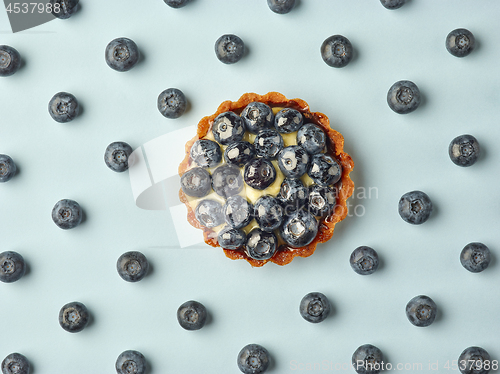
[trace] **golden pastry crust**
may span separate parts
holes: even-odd
[[[333,235],[335,224],[341,221],[347,216],[348,210],[346,201],[352,194],[354,190],[354,184],[349,175],[353,168],[354,163],[350,156],[343,150],[344,144],[344,139],[342,135],[330,127],[330,122],[327,116],[318,112],[311,112],[307,103],[300,99],[288,99],[283,95],[277,92],[270,92],[264,95],[249,93],[242,95],[238,101],[224,101],[213,115],[205,117],[198,123],[197,135],[186,143],[185,150],[186,154],[184,159],[179,166],[179,175],[182,176],[191,166],[190,150],[195,141],[206,136],[215,118],[220,114],[228,111],[232,111],[238,114],[250,103],[256,101],[264,103],[272,107],[292,108],[301,112],[306,122],[311,122],[322,127],[329,140],[327,143],[328,153],[334,155],[342,167],[342,176],[338,184],[337,203],[332,214],[319,221],[318,233],[313,241],[305,247],[295,248],[285,245],[281,245],[273,257],[268,260],[255,260],[246,255],[244,251],[224,249],[226,256],[232,259],[246,259],[253,267],[260,267],[270,261],[279,265],[285,265],[291,262],[296,256],[307,257],[313,254],[318,243],[323,243],[329,240]],[[188,212],[187,217],[188,221],[192,226],[203,230],[205,242],[214,247],[219,247],[215,234],[212,229],[201,226],[195,218],[195,214],[182,188],[179,193],[180,200],[186,205]]]

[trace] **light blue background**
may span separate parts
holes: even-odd
[[[15,351],[28,356],[36,374],[61,373],[113,373],[116,357],[127,348],[144,353],[154,373],[237,373],[236,356],[244,345],[255,342],[267,347],[274,361],[270,373],[289,373],[300,363],[348,363],[356,347],[367,342],[380,347],[390,363],[422,363],[426,373],[428,362],[439,362],[440,373],[469,345],[483,346],[495,360],[500,357],[499,282],[499,163],[500,48],[498,42],[500,5],[497,1],[413,0],[397,11],[388,11],[376,0],[302,0],[289,15],[272,14],[264,0],[195,0],[183,9],[171,9],[161,1],[81,0],[82,9],[69,20],[56,20],[20,34],[11,34],[6,14],[0,13],[0,44],[12,45],[20,52],[26,65],[14,76],[0,80],[0,153],[10,154],[20,169],[18,176],[0,187],[1,249],[21,252],[29,265],[29,274],[14,284],[0,284],[0,359]],[[107,144],[122,139],[135,148],[160,135],[198,122],[201,117],[212,114],[223,100],[236,100],[245,92],[266,93],[270,90],[306,100],[313,111],[323,112],[346,138],[345,149],[354,158],[355,170],[351,175],[358,188],[377,188],[378,196],[350,199],[363,216],[352,216],[338,225],[332,241],[320,246],[311,258],[295,260],[284,268],[271,264],[255,270],[244,261],[230,261],[220,250],[205,246],[179,250],[171,219],[166,212],[141,210],[134,205],[128,175],[112,173],[102,161]],[[109,41],[122,36],[134,39],[145,59],[129,73],[116,73],[104,63],[104,49]],[[403,223],[396,210],[400,195],[415,188],[425,191],[436,205],[432,218],[420,227]],[[388,87],[402,78],[416,82],[424,99],[418,111],[404,116],[393,113],[385,103]],[[330,68],[322,60],[318,50],[324,38],[339,33],[351,40],[357,55],[345,69]],[[452,137],[469,132],[480,142],[484,155],[472,168],[459,168],[450,161],[446,150]],[[126,283],[118,276],[114,265],[122,252],[139,249],[150,261],[154,270],[140,283]],[[416,328],[407,321],[404,311],[407,301],[420,293],[432,297],[440,309],[437,321],[426,329]],[[321,291],[331,299],[335,313],[317,326],[304,321],[297,312],[300,299],[308,292]],[[66,232],[57,228],[49,217],[53,205],[62,197],[79,201],[87,216],[82,226]],[[83,106],[82,115],[68,125],[54,122],[47,113],[47,102],[58,91],[72,92]],[[60,328],[57,319],[60,307],[71,300],[84,302],[92,314],[92,323],[81,333],[71,335]],[[204,303],[212,319],[200,332],[185,332],[175,320],[178,306],[191,298]],[[178,120],[166,120],[156,109],[157,94],[169,87],[179,87],[190,100],[190,110]],[[471,274],[461,267],[458,255],[467,242],[482,241],[493,253],[492,265],[481,274]],[[216,59],[212,45],[224,33],[235,33],[245,41],[249,54],[236,65],[224,65]],[[374,247],[383,261],[378,273],[363,278],[352,271],[348,262],[349,254],[360,244]],[[465,26],[476,35],[478,49],[464,59],[453,58],[443,46],[449,30]]]

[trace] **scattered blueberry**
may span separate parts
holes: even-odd
[[[326,64],[332,67],[339,68],[345,67],[352,59],[353,55],[353,49],[351,44],[348,39],[341,35],[334,35],[329,37],[322,43],[321,48],[321,55],[323,59]]]
[[[274,233],[270,232],[266,232],[258,228],[254,228],[247,236],[246,249],[248,256],[256,260],[267,260],[271,258],[275,253],[277,249],[277,245],[278,241]]]
[[[66,19],[71,17],[78,9],[79,0],[50,0],[50,4],[52,4],[52,14],[56,17],[60,19]],[[59,5],[58,7],[55,5]]]
[[[360,246],[353,251],[350,256],[350,264],[353,270],[357,273],[361,275],[368,275],[373,273],[378,269],[379,263],[378,255],[376,251],[370,247],[366,246]]]
[[[52,213],[52,218],[54,222],[59,228],[64,229],[71,229],[77,226],[81,223],[82,219],[82,210],[80,206],[76,201],[68,199],[64,199],[57,202],[53,208]]]
[[[12,47],[5,45],[0,45],[0,77],[5,77],[10,76],[14,74],[19,70],[21,63],[21,59],[20,55],[18,51]]]
[[[17,353],[11,353],[2,361],[1,365],[1,369],[3,374],[29,374],[30,368],[30,363],[24,355]]]
[[[452,140],[449,146],[449,156],[453,163],[459,166],[466,167],[473,165],[477,160],[481,153],[479,144],[475,137],[468,135],[460,135]]]
[[[245,107],[240,116],[242,118],[246,128],[250,132],[256,134],[264,129],[269,128],[273,125],[274,121],[274,115],[272,109],[267,105],[263,103],[259,102],[252,102]]]
[[[205,307],[200,303],[196,301],[187,301],[180,306],[177,311],[177,318],[180,325],[184,329],[192,331],[201,329],[205,325],[207,316],[207,312]]]
[[[238,62],[243,56],[245,51],[245,47],[244,43],[238,36],[231,34],[225,34],[218,39],[215,44],[215,52],[218,59],[225,64],[232,64]]]
[[[437,311],[437,307],[434,301],[428,296],[421,295],[415,297],[410,300],[406,306],[406,315],[409,321],[414,325],[418,327],[426,327],[432,324],[435,319]]]
[[[63,92],[59,92],[52,97],[48,105],[49,113],[54,120],[60,123],[66,123],[72,121],[79,113],[79,104],[75,96],[69,93]]]
[[[243,121],[240,116],[239,116],[233,112],[225,112],[218,115],[214,120],[212,127],[212,132],[216,141],[223,145],[228,145],[234,142],[238,142],[242,140],[245,133],[245,129]]]
[[[218,235],[217,240],[220,246],[225,249],[235,250],[241,248],[246,242],[246,234],[243,230],[234,228],[228,225],[219,231]]]
[[[190,155],[194,162],[201,167],[213,167],[220,163],[222,158],[221,150],[219,144],[213,141],[205,139],[200,139],[195,142],[192,147],[190,151]]]
[[[262,231],[270,232],[276,229],[281,225],[283,218],[283,210],[281,205],[279,201],[275,198],[269,195],[264,195],[258,199],[255,203],[254,208],[254,216],[259,226]]]
[[[240,229],[246,226],[250,223],[253,218],[253,213],[254,209],[251,203],[249,203],[247,199],[239,195],[235,195],[228,198],[223,208],[226,223],[230,226],[236,229]]]
[[[355,371],[359,374],[379,374],[382,368],[383,358],[382,352],[380,350],[380,349],[370,344],[364,344],[356,349],[352,357],[352,364]]]
[[[311,243],[316,236],[318,229],[318,223],[312,214],[303,210],[297,210],[286,216],[280,228],[280,233],[281,237],[286,243],[292,247],[303,247]]]
[[[203,197],[207,195],[211,189],[211,177],[207,170],[200,167],[196,167],[189,170],[181,176],[181,187],[183,192],[187,195],[193,197]]]
[[[274,182],[276,178],[276,171],[273,165],[269,160],[261,158],[253,160],[246,165],[244,171],[244,180],[249,187],[260,190],[264,190]]]
[[[314,185],[309,188],[308,199],[308,206],[309,212],[315,216],[322,217],[327,216],[333,213],[336,205],[337,193],[336,189],[326,186]]]
[[[138,48],[134,41],[130,39],[126,38],[117,38],[110,42],[107,46],[105,52],[105,60],[109,67],[115,70],[120,72],[124,72],[128,71],[134,67],[137,63],[139,59],[139,53]]]
[[[399,213],[402,219],[406,222],[412,224],[421,224],[425,222],[429,217],[431,213],[433,208],[432,203],[428,195],[421,191],[413,191],[406,193],[400,198],[398,208]]]
[[[333,158],[329,155],[323,154],[317,154],[312,157],[308,174],[314,182],[321,186],[328,186],[334,184],[340,180],[342,173],[342,168],[340,164]]]
[[[309,165],[309,160],[310,158],[307,152],[299,145],[292,145],[281,150],[278,156],[278,165],[281,171],[285,177],[290,178],[299,178],[306,173]]]
[[[202,200],[197,206],[195,210],[195,216],[198,221],[201,225],[205,227],[210,228],[218,226],[224,222],[224,216],[222,212],[222,208],[221,204],[213,200]]]
[[[187,101],[185,96],[181,90],[174,88],[168,88],[161,93],[158,97],[157,104],[158,109],[163,116],[170,119],[175,119],[181,116],[185,112],[187,105]]]
[[[291,11],[293,8],[295,4],[295,0],[267,0],[268,5],[271,10],[275,13],[280,14],[285,14]]]
[[[307,123],[302,126],[298,131],[297,136],[297,144],[301,146],[310,154],[316,154],[321,152],[325,148],[326,144],[326,136],[324,132],[320,127],[316,125],[311,123]]]
[[[279,199],[283,207],[284,215],[287,215],[291,212],[302,207],[305,203],[308,198],[309,192],[300,179],[295,179],[285,178],[281,185],[280,191],[277,198]]]
[[[119,276],[124,280],[128,282],[136,282],[141,280],[145,277],[148,272],[149,268],[149,264],[147,258],[141,253],[137,251],[131,251],[123,254],[118,258],[116,266]]]
[[[490,255],[490,251],[488,247],[482,243],[474,242],[466,245],[461,252],[460,257],[460,261],[464,268],[471,272],[476,273],[481,272],[487,268],[491,260]]]
[[[19,253],[12,251],[7,251],[0,253],[0,281],[6,283],[11,283],[16,281],[20,279],[25,273],[26,268],[24,259]]]
[[[470,54],[474,50],[475,44],[475,38],[473,34],[467,29],[460,28],[452,31],[447,35],[446,42],[446,48],[450,54],[456,57],[464,57]]]
[[[59,316],[59,324],[64,330],[72,333],[76,333],[82,331],[87,325],[89,321],[89,314],[87,309],[85,305],[79,302],[72,302],[63,306],[60,311]]]
[[[270,356],[268,351],[263,347],[257,344],[249,344],[244,347],[239,353],[237,359],[237,363],[238,367],[242,373],[247,374],[257,374],[264,373],[268,369],[270,361]]]
[[[10,156],[2,154],[0,154],[0,183],[6,182],[10,180],[16,173],[17,169],[16,165]]]
[[[284,142],[281,136],[277,131],[270,129],[261,130],[255,138],[254,145],[255,149],[258,156],[270,159],[275,159],[280,151],[283,150]]]
[[[330,303],[328,299],[324,294],[317,292],[309,293],[302,298],[299,308],[300,315],[307,321],[313,323],[318,323],[324,321],[328,316],[330,312],[331,308]]]
[[[133,350],[128,350],[121,353],[118,357],[116,361],[115,367],[118,374],[146,374],[146,360],[144,356],[140,352]]]
[[[119,141],[109,144],[105,151],[104,158],[105,164],[112,170],[116,172],[123,172],[129,169],[129,158],[133,151],[130,145],[124,142]]]
[[[480,347],[473,346],[465,349],[461,354],[458,359],[458,365],[459,369],[462,374],[488,374],[492,368],[492,364],[496,361],[492,361],[490,356],[488,352],[484,349]]]
[[[275,117],[274,125],[277,131],[281,133],[290,133],[294,132],[298,130],[302,127],[303,123],[303,117],[301,113],[297,110],[290,108],[284,108],[277,113]]]
[[[187,4],[189,0],[164,0],[165,3],[169,6],[173,8],[179,8],[183,7]]]
[[[212,187],[215,192],[222,197],[227,198],[234,195],[239,193],[243,189],[244,183],[239,168],[233,165],[224,164],[218,167],[212,174]]]
[[[256,152],[254,147],[251,143],[244,141],[238,141],[240,142],[235,142],[226,147],[224,154],[224,158],[226,163],[235,165],[240,167],[244,165],[254,158]]]
[[[412,112],[417,109],[419,105],[421,100],[420,96],[420,92],[418,88],[413,82],[405,80],[396,82],[392,85],[387,94],[387,101],[390,108],[395,112],[399,114],[406,114]]]
[[[392,10],[397,9],[404,5],[406,1],[407,0],[380,0],[381,4],[386,8]]]

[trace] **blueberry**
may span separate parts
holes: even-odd
[[[1,365],[1,369],[3,374],[28,374],[30,370],[30,363],[24,355],[17,353],[11,353],[2,361]]]
[[[359,374],[379,374],[382,368],[383,359],[383,355],[380,349],[370,344],[364,344],[356,349],[352,357],[352,364],[355,371]]]
[[[192,147],[190,151],[190,155],[194,162],[201,167],[213,167],[220,163],[222,158],[221,150],[219,144],[211,140],[204,139],[200,139],[195,142]]]
[[[458,359],[458,363],[459,369],[462,374],[488,374],[492,365],[495,361],[491,361],[491,358],[488,352],[484,349],[480,347],[473,346],[465,349],[460,355]]]
[[[453,163],[459,166],[466,167],[473,165],[477,160],[481,153],[479,144],[475,137],[468,135],[460,135],[452,140],[449,146],[448,153],[449,151],[449,156]]]
[[[278,155],[278,165],[281,171],[285,177],[292,178],[299,178],[306,173],[309,165],[309,156],[305,149],[298,145],[295,145],[284,148]]]
[[[307,123],[302,126],[298,131],[297,136],[297,144],[301,146],[310,154],[316,154],[320,152],[325,149],[326,143],[326,136],[324,132],[320,127],[316,125],[311,123]]]
[[[20,279],[25,273],[26,268],[24,259],[19,253],[12,251],[7,251],[0,253],[0,281],[6,283],[11,283],[16,281]]]
[[[475,273],[481,272],[487,268],[490,262],[490,251],[488,247],[481,243],[474,242],[466,245],[461,252],[460,257],[460,261],[463,267],[469,271]]]
[[[231,34],[226,34],[217,39],[215,46],[215,52],[218,59],[225,64],[232,64],[238,62],[243,56],[245,51],[245,47],[244,43],[238,36]]]
[[[79,0],[50,0],[50,4],[52,4],[52,9],[51,13],[56,17],[60,19],[66,19],[71,17],[78,9]]]
[[[271,159],[275,159],[280,151],[283,150],[284,142],[281,136],[277,131],[270,129],[264,129],[258,133],[254,140],[254,145],[256,152],[257,156]]]
[[[386,8],[392,10],[397,9],[404,5],[406,1],[407,0],[380,0],[381,4]]]
[[[192,331],[201,329],[205,325],[207,317],[207,313],[206,309],[203,304],[196,301],[187,301],[180,306],[177,311],[177,318],[180,325],[183,329]]]
[[[464,57],[470,54],[474,50],[475,44],[475,38],[473,34],[467,29],[460,28],[452,31],[447,35],[446,42],[446,48],[450,54],[456,57]]]
[[[303,247],[311,243],[314,239],[318,231],[318,223],[312,214],[303,210],[297,210],[286,216],[280,228],[280,233],[281,237],[286,243],[292,247]]]
[[[268,5],[271,10],[275,13],[280,14],[285,14],[291,11],[295,4],[295,0],[267,0]]]
[[[412,224],[421,224],[425,222],[429,217],[431,213],[433,208],[432,203],[428,195],[421,191],[412,191],[405,194],[400,198],[398,208],[399,213],[402,219],[406,222]]]
[[[307,206],[310,212],[315,216],[322,217],[331,215],[333,213],[336,206],[337,193],[336,189],[326,186],[313,185],[309,189],[308,198],[308,202]]]
[[[409,321],[414,325],[418,327],[426,327],[432,324],[435,319],[437,311],[437,307],[434,301],[428,296],[421,295],[415,297],[410,300],[406,306],[406,315]]]
[[[19,52],[15,49],[9,46],[5,45],[0,45],[0,77],[5,77],[10,76],[14,74],[19,70],[21,63],[21,58]]]
[[[326,64],[332,67],[339,68],[345,67],[352,59],[353,55],[353,49],[351,44],[348,39],[341,35],[334,35],[329,37],[322,43],[321,48],[321,55],[323,59]]]
[[[324,186],[328,186],[334,184],[340,180],[342,173],[342,168],[340,164],[333,158],[329,155],[323,154],[317,154],[312,157],[308,173],[312,180],[319,185]]]
[[[250,344],[242,348],[238,355],[237,359],[237,363],[238,367],[242,373],[247,374],[257,374],[264,373],[268,369],[270,361],[270,357],[269,353],[265,348],[260,345],[256,344]]]
[[[387,102],[390,108],[395,112],[399,114],[406,114],[412,112],[417,109],[419,105],[421,100],[420,96],[420,92],[418,88],[413,82],[405,80],[396,82],[392,85],[387,94]]]
[[[52,218],[54,222],[59,228],[64,229],[71,229],[77,226],[81,223],[82,219],[82,210],[80,206],[76,201],[68,199],[63,199],[56,203],[52,210]]]
[[[278,241],[274,233],[270,232],[266,232],[258,228],[254,228],[247,236],[246,249],[248,256],[256,260],[267,260],[271,258],[275,253],[277,249],[277,245]]]
[[[373,273],[378,269],[379,263],[378,255],[376,251],[370,247],[366,246],[360,246],[353,251],[350,256],[350,264],[353,270],[357,273],[361,275],[368,275]]]
[[[228,225],[221,229],[218,234],[217,239],[220,246],[225,249],[235,250],[241,248],[246,242],[246,234],[243,230],[234,228]]]
[[[136,282],[141,280],[145,277],[148,272],[149,268],[149,264],[147,259],[142,253],[135,251],[131,251],[123,254],[118,258],[116,266],[119,276],[124,280],[128,282]]]
[[[72,302],[67,304],[62,307],[59,313],[59,323],[62,328],[67,332],[76,333],[82,331],[87,325],[89,321],[89,314],[87,309],[85,305],[79,302]]]
[[[300,315],[307,321],[313,323],[318,323],[324,321],[328,316],[330,312],[331,308],[330,303],[328,299],[324,294],[317,292],[309,293],[302,298],[299,308]]]
[[[183,7],[187,4],[189,0],[164,0],[165,3],[169,6],[173,8],[179,8]]]
[[[239,116],[233,112],[226,112],[218,115],[214,120],[212,127],[212,132],[216,141],[223,145],[228,145],[234,142],[238,142],[242,140],[245,133],[245,129],[243,121],[240,116]]]
[[[212,187],[215,192],[222,197],[227,198],[234,195],[239,193],[243,189],[244,183],[239,168],[233,165],[229,165],[225,164],[218,167],[212,174]]]
[[[181,116],[185,112],[187,105],[187,101],[182,91],[178,89],[174,88],[168,88],[161,93],[158,97],[157,104],[158,109],[163,116],[170,119],[175,119]]]
[[[242,118],[246,128],[250,132],[256,134],[264,129],[269,128],[273,125],[274,121],[274,115],[272,109],[267,105],[263,103],[259,102],[252,102],[245,107],[240,116]]]
[[[276,229],[281,225],[283,218],[283,210],[281,205],[279,201],[275,198],[269,195],[264,195],[257,200],[254,206],[254,216],[262,231],[270,232]]]
[[[0,154],[0,183],[6,182],[10,180],[16,173],[17,169],[16,165],[10,156],[2,154]]]
[[[189,170],[181,176],[181,187],[184,193],[189,196],[194,197],[203,197],[207,195],[211,189],[211,177],[207,170],[200,167],[196,167]]]
[[[74,95],[64,92],[59,92],[52,97],[48,105],[48,109],[49,113],[54,120],[60,123],[66,123],[71,121],[78,116],[80,108],[77,100]]]
[[[201,225],[205,227],[210,228],[218,226],[224,222],[224,216],[222,212],[222,205],[214,200],[202,200],[197,206],[195,210],[195,216],[198,221]]]
[[[298,130],[302,127],[303,123],[303,117],[301,113],[297,110],[290,108],[284,108],[277,113],[275,117],[274,125],[277,131],[281,133],[290,133],[294,132]]]
[[[238,141],[240,142],[235,142],[226,147],[224,154],[224,158],[226,163],[235,165],[240,167],[247,163],[254,158],[256,153],[255,148],[251,143],[244,141]]]
[[[120,72],[124,72],[128,71],[134,67],[137,63],[139,59],[139,53],[138,48],[134,41],[130,39],[126,38],[117,38],[110,42],[107,46],[105,52],[105,60],[109,67],[115,70]]]
[[[235,195],[228,198],[223,208],[225,219],[228,225],[236,229],[240,229],[246,226],[250,223],[253,218],[253,213],[254,209],[251,203],[249,203],[246,199],[239,195]]]
[[[274,182],[276,178],[276,171],[273,165],[268,159],[259,158],[251,161],[245,166],[244,173],[244,180],[249,187],[260,190],[264,190]]]
[[[133,350],[128,350],[121,353],[118,357],[116,361],[115,367],[118,374],[146,374],[146,360],[144,356],[140,352]]]
[[[105,164],[112,170],[116,172],[123,172],[129,169],[129,158],[133,151],[130,145],[124,142],[120,141],[109,144],[105,151],[104,158]]]
[[[300,179],[295,179],[285,178],[281,185],[280,191],[277,198],[279,199],[282,205],[284,210],[284,214],[287,215],[291,212],[302,207],[308,199],[309,192]]]

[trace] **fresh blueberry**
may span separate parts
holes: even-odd
[[[324,294],[317,292],[311,292],[304,296],[301,301],[299,308],[300,315],[307,321],[313,323],[318,323],[324,321],[328,316],[330,312],[331,308],[330,303],[328,299]]]
[[[265,348],[260,345],[256,344],[250,344],[242,348],[238,355],[237,359],[237,363],[238,367],[242,373],[247,374],[257,374],[264,373],[268,369],[270,361],[270,357],[269,353]]]
[[[305,150],[305,149],[298,145],[292,145],[281,150],[278,156],[278,165],[282,173],[288,178],[299,178],[306,173],[308,168],[310,159],[309,155]]]
[[[142,253],[135,251],[131,251],[123,254],[118,258],[116,266],[119,276],[124,280],[128,282],[136,282],[141,280],[145,277],[148,272],[149,268],[149,264],[147,259]]]
[[[115,367],[118,374],[146,374],[146,360],[144,356],[140,352],[133,350],[128,350],[121,353],[118,357],[116,361]]]
[[[274,121],[274,115],[272,109],[267,105],[263,103],[259,102],[252,102],[246,106],[240,115],[243,120],[247,130],[252,133],[256,134],[264,129],[269,128],[273,125]]]
[[[247,236],[246,249],[248,256],[256,260],[267,260],[271,258],[275,253],[277,249],[277,245],[278,241],[274,233],[270,232],[266,232],[258,228],[254,228]]]
[[[332,67],[339,68],[345,67],[352,59],[353,55],[353,49],[351,44],[348,39],[341,35],[334,35],[329,37],[322,43],[321,48],[321,55],[323,59],[326,64]]]
[[[301,113],[297,110],[290,108],[284,108],[277,113],[275,117],[274,125],[277,131],[281,133],[290,133],[294,132],[298,130],[302,127],[303,123],[303,117]]]
[[[254,145],[256,152],[257,156],[271,159],[275,159],[280,151],[283,150],[284,142],[281,136],[277,131],[270,129],[264,129],[258,133],[254,140]]]
[[[211,189],[211,177],[207,170],[200,167],[196,167],[189,170],[181,176],[181,187],[184,193],[189,196],[194,197],[203,197],[207,195]]]
[[[217,142],[223,145],[229,145],[234,142],[238,142],[242,140],[245,133],[245,129],[243,121],[240,116],[239,116],[233,112],[226,112],[218,115],[214,120],[212,127],[212,132],[214,137]]]
[[[179,8],[183,7],[187,4],[189,0],[164,0],[165,3],[169,6],[173,8]]]
[[[9,46],[5,45],[0,45],[0,77],[4,77],[11,76],[19,70],[21,63],[21,58],[19,52],[15,49]]]
[[[314,216],[323,217],[329,215],[333,213],[336,205],[337,193],[336,189],[326,186],[314,185],[309,188],[308,199],[308,204],[307,206],[309,210]]]
[[[181,116],[185,112],[187,105],[187,101],[182,91],[178,89],[174,88],[169,88],[160,93],[157,101],[157,105],[158,109],[163,116],[170,119],[175,119]]]
[[[260,190],[264,190],[274,182],[276,178],[276,171],[273,165],[268,159],[259,158],[251,161],[245,166],[244,173],[244,180],[249,187]]]
[[[254,145],[248,142],[244,141],[240,141],[231,144],[225,148],[224,157],[226,163],[235,165],[240,167],[244,165],[254,158],[256,153]]]
[[[243,56],[245,51],[245,47],[244,43],[238,36],[231,34],[225,34],[218,39],[215,44],[215,52],[218,59],[225,64],[232,64],[238,62]]]
[[[286,243],[292,247],[303,247],[311,243],[314,239],[318,231],[318,222],[312,214],[303,210],[297,210],[286,216],[280,228],[280,233],[281,237]]]
[[[406,306],[406,315],[409,321],[414,325],[418,327],[426,327],[432,324],[435,319],[437,311],[437,307],[434,301],[428,296],[421,295],[415,297],[410,300]]]
[[[495,361],[491,361],[491,357],[487,351],[480,347],[472,346],[465,349],[460,355],[458,359],[458,363],[459,369],[462,374],[489,374],[492,365]]]
[[[234,228],[228,225],[219,231],[218,235],[217,240],[220,246],[225,249],[235,250],[242,247],[246,242],[246,234],[243,230]]]
[[[279,199],[283,207],[284,211],[284,215],[288,215],[291,212],[302,207],[308,199],[309,192],[300,179],[295,179],[285,178],[281,185],[280,191],[277,198]]]
[[[481,272],[487,268],[490,262],[490,252],[489,248],[485,245],[477,242],[473,242],[466,245],[461,252],[460,257],[460,261],[463,267],[469,271],[475,273]]]
[[[262,231],[271,232],[276,229],[281,225],[283,218],[283,210],[281,205],[279,201],[275,198],[269,195],[264,195],[257,200],[254,206],[254,216]]]
[[[392,10],[397,9],[404,5],[406,1],[407,0],[380,0],[381,4],[386,8]]]
[[[67,304],[62,307],[59,313],[59,324],[64,330],[72,333],[76,333],[82,331],[87,325],[89,321],[89,314],[87,309],[85,305],[79,302],[72,302]]]
[[[138,48],[134,41],[130,39],[126,38],[117,38],[110,42],[107,46],[105,52],[105,60],[109,67],[115,70],[120,72],[124,72],[128,71],[134,67],[137,63],[139,59],[139,53]]]
[[[316,154],[321,152],[325,148],[326,144],[326,136],[324,132],[320,127],[316,125],[311,123],[307,123],[302,126],[298,131],[297,136],[297,144],[301,146],[310,154]]]
[[[79,113],[79,104],[75,96],[69,93],[63,92],[59,92],[52,97],[48,105],[49,113],[54,120],[60,123],[66,123],[72,121]]]
[[[195,210],[195,216],[199,223],[203,226],[208,228],[212,228],[218,226],[224,222],[224,216],[222,212],[222,205],[214,200],[202,200],[197,206]]]
[[[5,357],[1,364],[1,369],[3,374],[28,374],[30,370],[30,363],[24,355],[17,353],[12,353]]]
[[[122,172],[126,171],[129,167],[129,158],[133,151],[130,145],[124,142],[119,141],[109,144],[105,151],[104,158],[105,164],[112,170],[116,172]]]
[[[275,13],[280,14],[285,14],[291,11],[295,4],[295,0],[267,0],[268,5],[271,10]]]
[[[474,50],[475,44],[475,38],[473,34],[467,29],[460,28],[452,31],[447,35],[446,42],[446,48],[450,54],[456,57],[464,57],[470,54]]]
[[[340,164],[333,158],[329,155],[323,154],[317,154],[312,157],[308,174],[315,183],[322,186],[328,186],[334,184],[340,180],[342,173],[342,168]]]
[[[212,187],[215,192],[219,195],[225,198],[232,196],[239,193],[243,189],[244,185],[243,179],[240,172],[239,168],[233,165],[229,165],[225,164],[218,167],[212,174]]]
[[[383,359],[383,355],[380,349],[370,344],[364,344],[356,349],[352,357],[352,364],[355,371],[359,374],[379,374],[382,368]]]
[[[378,255],[376,251],[370,247],[366,246],[360,246],[353,251],[350,256],[350,264],[353,270],[357,273],[361,275],[368,275],[373,273],[378,269],[379,263]]]
[[[52,5],[52,9],[51,13],[56,17],[60,19],[66,19],[71,17],[78,9],[79,0],[50,0],[50,4]]]
[[[19,253],[12,251],[7,251],[0,253],[0,281],[6,283],[11,283],[16,281],[20,279],[25,273],[26,268],[24,259]]]
[[[452,140],[449,146],[449,156],[453,163],[459,166],[466,167],[473,165],[477,160],[481,153],[479,144],[475,137],[468,135],[460,135]]]
[[[413,82],[405,80],[396,82],[392,85],[387,94],[387,102],[390,108],[395,112],[399,114],[406,114],[412,112],[417,109],[419,105],[421,100],[420,96],[420,92],[418,88]]]
[[[236,229],[240,229],[246,226],[250,223],[253,218],[253,213],[254,209],[251,203],[249,203],[247,199],[239,195],[235,195],[228,198],[223,208],[226,223],[230,226]]]
[[[203,167],[213,167],[217,165],[221,162],[222,156],[221,150],[219,144],[211,140],[204,139],[200,139],[195,142],[192,147],[190,151],[190,156],[198,166]]]
[[[16,165],[10,156],[2,154],[0,154],[0,183],[6,182],[10,180],[16,173],[17,169]]]
[[[57,202],[53,208],[52,213],[52,218],[54,222],[59,228],[64,229],[71,229],[77,226],[81,223],[82,219],[82,210],[80,206],[76,201],[68,199],[64,199]]]
[[[204,305],[196,301],[187,301],[180,306],[177,311],[177,318],[180,326],[186,330],[192,331],[201,329],[205,325],[207,317],[207,313],[206,309]]]
[[[428,195],[421,191],[412,191],[405,194],[400,198],[398,208],[399,213],[402,219],[406,222],[412,224],[421,224],[425,222],[429,217],[431,213],[433,208],[432,203]]]

